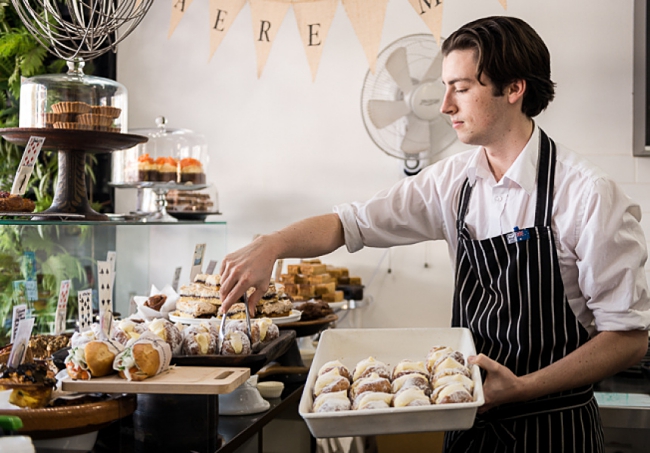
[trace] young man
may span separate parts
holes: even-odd
[[[528,24],[516,18],[490,17],[467,24],[444,40],[442,80],[447,90],[440,110],[449,116],[460,140],[478,147],[439,162],[366,202],[337,206],[334,214],[307,219],[260,238],[226,257],[221,267],[223,305],[226,310],[250,286],[258,290],[248,299],[252,307],[265,292],[276,258],[320,256],[345,245],[351,253],[365,246],[386,247],[436,239],[446,239],[456,266],[452,325],[471,329],[479,354],[469,360],[483,369],[485,402],[472,430],[448,433],[445,440],[446,451],[553,452],[604,451],[603,434],[591,384],[639,362],[647,350],[650,306],[644,268],[647,252],[638,209],[609,177],[574,153],[554,143],[531,119],[545,109],[554,96],[554,85],[550,78],[550,57],[544,42]]]

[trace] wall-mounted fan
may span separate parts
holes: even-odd
[[[405,172],[410,175],[418,172],[422,166],[433,162],[439,153],[450,146],[456,139],[456,135],[447,116],[439,113],[444,94],[444,87],[440,80],[442,67],[442,54],[433,36],[428,34],[415,34],[400,38],[381,51],[377,60],[375,73],[368,71],[364,81],[361,95],[362,113],[365,126],[370,136],[377,146],[387,154],[405,161]]]

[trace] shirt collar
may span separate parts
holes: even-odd
[[[535,125],[533,132],[528,142],[518,157],[504,175],[502,181],[506,179],[517,184],[530,194],[536,189],[537,167],[539,152],[539,127]],[[470,184],[473,186],[477,178],[486,179],[493,177],[492,176],[484,149],[481,145],[476,151],[470,160],[467,173]]]

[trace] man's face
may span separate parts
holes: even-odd
[[[482,85],[476,77],[477,65],[474,50],[454,50],[444,58],[442,69],[442,80],[446,88],[445,96],[441,105],[441,112],[450,116],[452,124],[460,141],[467,144],[484,146],[488,148],[496,143],[507,132],[512,105],[508,103],[507,96],[495,96],[493,85],[486,75],[481,76]]]

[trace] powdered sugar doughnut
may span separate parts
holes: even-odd
[[[446,346],[436,345],[431,348],[428,353],[426,357],[426,366],[430,374],[434,371],[434,365],[441,357],[445,357],[455,351],[451,348]]]
[[[364,392],[354,399],[352,408],[357,410],[370,409],[380,409],[389,408],[392,403],[393,397],[390,393],[378,392]]]
[[[359,379],[367,376],[371,374],[371,373],[375,373],[389,380],[391,376],[391,372],[388,366],[384,363],[380,361],[375,360],[374,357],[369,357],[365,359],[358,362],[353,372],[353,382]]]
[[[324,363],[326,364],[322,365],[318,372],[318,375],[321,375],[335,368],[338,369],[340,375],[346,378],[351,381],[352,377],[350,372],[347,367],[338,360],[334,360]]]
[[[456,384],[446,385],[435,389],[431,396],[432,403],[437,404],[445,404],[454,403],[471,402],[473,401],[473,397],[463,384],[458,383]]]
[[[233,331],[226,334],[220,349],[222,355],[247,355],[251,353],[251,345],[248,336],[241,332],[237,331]]]
[[[148,324],[148,329],[168,343],[172,351],[173,356],[181,353],[183,340],[181,332],[173,323],[166,319],[162,318],[156,318]]]
[[[399,377],[392,382],[392,393],[396,394],[403,390],[411,388],[416,388],[423,391],[428,396],[431,392],[431,387],[428,379],[425,375],[418,373],[410,373]]]
[[[182,344],[182,353],[186,355],[200,355],[217,354],[218,348],[218,341],[215,332],[207,324],[200,324],[187,327],[183,330],[182,335],[183,339]]]
[[[314,387],[313,393],[316,398],[323,393],[331,393],[348,390],[350,386],[349,380],[345,377],[340,375],[338,368],[333,368],[317,377]]]
[[[423,375],[427,375],[427,370],[423,361],[401,360],[395,367],[392,374],[392,378],[393,380],[407,374],[414,373],[418,373]]]
[[[369,376],[363,377],[354,382],[350,387],[350,398],[354,400],[361,394],[365,392],[378,392],[391,393],[391,382],[386,378],[381,376],[376,373],[371,373]]]
[[[396,395],[394,396],[393,403],[394,407],[403,407],[420,406],[431,405],[429,397],[420,389],[413,387],[404,389]]]
[[[323,393],[315,399],[312,410],[314,412],[333,412],[351,410],[351,403],[345,390],[341,391],[330,393]]]
[[[462,374],[456,374],[452,375],[444,376],[434,381],[433,385],[434,389],[448,385],[457,384],[461,384],[471,393],[474,388],[474,381]]]

